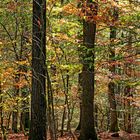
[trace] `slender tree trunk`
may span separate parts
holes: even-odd
[[[108,85],[108,95],[110,106],[110,130],[111,132],[115,132],[118,131],[118,123],[117,119],[116,104],[115,94],[116,90],[116,85],[114,81],[112,80],[115,80],[111,77],[111,79],[110,83]],[[113,75],[115,74],[115,53],[114,44],[116,37],[116,29],[115,25],[111,25],[113,26],[110,26],[110,47],[109,49],[110,53],[109,57],[110,61],[112,64],[111,64],[109,69],[111,73],[111,76]],[[113,16],[112,14],[113,21],[112,21],[113,23],[111,24],[115,24],[118,19],[118,11],[117,7],[113,7]]]
[[[66,115],[66,109],[67,109],[69,114],[70,110],[70,109],[68,101],[68,85],[69,77],[67,74],[67,79],[66,83],[63,75],[61,70],[61,74],[64,88],[65,101],[64,105],[68,105],[66,106],[64,106],[64,108],[62,118],[61,131],[61,138],[63,135],[64,127]],[[68,117],[69,117],[69,116],[68,115]]]
[[[96,103],[94,109],[95,107],[94,111],[95,109],[95,126],[97,130],[98,128],[98,105]]]
[[[33,0],[33,30],[32,49],[32,85],[31,104],[31,116],[30,131],[29,140],[46,140],[47,138],[47,131],[46,118],[47,120],[46,113],[46,1],[44,0]]]
[[[124,117],[124,121],[125,131],[129,133],[133,132],[132,131],[132,125],[131,114],[132,116],[131,112],[132,114],[131,110],[132,110],[131,104],[131,100],[128,98],[133,98],[132,91],[134,87],[127,85],[125,85],[124,94],[125,99],[124,104],[125,110]],[[125,67],[126,70],[125,73],[129,78],[133,77],[133,71],[134,73],[133,64],[129,62],[126,62]],[[129,33],[128,42],[127,52],[129,56],[130,55],[132,48],[132,42],[131,44],[132,40],[132,36],[130,31]]]
[[[110,109],[108,108],[106,109],[107,115],[107,124],[106,129],[109,130],[110,126]]]
[[[66,113],[66,107],[64,106],[63,114],[62,117],[61,130],[61,138],[63,135],[64,129],[64,125]],[[66,105],[66,100],[65,103]]]
[[[82,111],[82,106],[81,99],[81,95],[82,89],[81,91],[82,82],[81,84],[82,80],[81,77],[82,79],[81,74],[82,73],[79,73],[78,78],[78,92],[80,101],[79,104],[80,108],[80,112],[79,123],[76,129],[77,130],[81,130],[81,125]]]
[[[48,100],[48,120],[49,128],[51,139],[52,140],[56,140],[57,139],[56,134],[56,125],[55,120],[54,109],[53,96],[53,92],[52,85],[48,71],[47,69],[47,86]]]
[[[7,136],[6,136],[6,127],[4,126],[3,109],[2,105],[0,106],[0,122],[1,122],[1,125],[0,125],[1,126],[1,130],[2,130],[2,138],[3,140],[7,140]],[[1,81],[0,81],[0,104],[2,104],[2,86],[1,86]],[[1,77],[0,77],[1,78]],[[0,80],[1,80],[1,79]]]
[[[28,106],[28,103],[26,102],[23,101],[21,106],[21,110],[22,110],[19,115],[19,123],[20,127],[19,130],[22,131],[26,136],[26,131],[29,131],[30,120],[29,115],[30,115],[29,112],[29,108],[25,107],[26,105],[25,104],[27,103]],[[23,95],[22,97],[24,98]],[[24,106],[24,110],[23,108]]]
[[[18,112],[17,111],[13,111],[12,118],[12,129],[14,133],[17,133],[18,131],[17,125],[18,123]]]
[[[79,122],[77,128],[75,129],[79,131],[80,129],[81,131],[81,124],[82,112],[82,104],[80,102],[80,113]]]
[[[82,75],[82,97],[81,95],[82,101],[82,112],[81,125],[80,140],[97,140],[97,137],[96,132],[94,126],[94,74],[95,76],[94,71],[94,47],[96,32],[96,25],[95,21],[92,21],[92,17],[90,20],[90,17],[97,14],[97,3],[93,2],[89,2],[91,1],[89,0],[86,3],[87,7],[85,8],[90,8],[90,10],[86,11],[86,18],[83,22],[83,39],[84,45],[82,53],[82,61],[83,67],[81,77]],[[92,12],[92,16],[91,14]]]
[[[9,130],[11,117],[12,113],[13,112],[9,112],[7,122],[6,129]]]
[[[20,119],[20,130],[24,132],[29,130],[29,110],[26,109],[26,111],[21,112]]]
[[[17,102],[16,100],[17,104],[14,109],[16,110],[14,112],[13,110],[12,117],[12,129],[14,133],[17,133],[18,131],[18,118],[19,120],[18,116],[19,112],[18,105],[18,100]],[[15,89],[15,97],[19,96],[19,86],[16,86]],[[17,74],[17,79],[16,83],[20,82],[19,81],[19,77],[20,78],[19,74]]]
[[[132,97],[131,93],[131,89],[133,89],[129,86],[126,86],[124,92],[125,99],[126,97],[125,102],[125,111],[124,116],[125,130],[126,132],[131,133],[132,132],[132,128],[131,115],[132,111],[131,113],[131,107],[130,103],[131,103],[130,99],[126,99],[129,98]]]
[[[110,116],[111,114],[110,119],[110,131],[113,132],[117,132],[118,130],[118,123],[117,118],[116,105],[115,94],[114,90],[115,84],[114,82],[110,82],[108,86],[109,90],[108,92],[109,96],[110,110]]]

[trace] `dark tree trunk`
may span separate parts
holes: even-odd
[[[94,48],[96,29],[96,23],[89,19],[91,15],[92,12],[93,16],[95,14],[97,14],[97,4],[89,1],[87,1],[87,7],[90,8],[90,11],[86,11],[86,20],[84,20],[83,25],[83,38],[84,46],[82,52],[82,61],[83,67],[81,77],[82,75],[82,97],[81,95],[82,101],[82,112],[81,125],[80,140],[97,140],[97,137],[96,132],[94,126]]]
[[[111,77],[111,80],[109,84],[108,85],[108,95],[110,107],[110,130],[111,132],[115,132],[118,131],[118,124],[117,117],[116,106],[115,93],[116,89],[116,85],[114,81],[113,77]],[[110,46],[109,50],[110,52],[109,57],[111,64],[109,69],[111,73],[111,76],[115,74],[115,56],[114,41],[116,38],[116,30],[115,23],[117,22],[118,18],[118,11],[117,7],[113,7],[113,11],[112,15],[113,13],[112,18],[113,18],[112,23],[114,25],[110,26]]]
[[[17,133],[18,131],[17,124],[18,126],[18,111],[13,111],[12,118],[12,129],[14,133]]]
[[[25,111],[21,112],[20,121],[20,130],[24,132],[24,131],[28,131],[29,129],[29,111],[23,112]]]
[[[114,82],[110,82],[108,86],[109,90],[108,92],[109,96],[110,110],[110,116],[111,114],[110,119],[110,130],[111,132],[115,132],[118,131],[118,125],[117,116],[116,107],[115,92],[114,93],[115,83]]]
[[[30,131],[29,140],[45,140],[47,139],[47,135],[46,114],[46,63],[45,65],[46,61],[46,1],[44,0],[33,0],[33,30],[32,49],[32,86],[31,105],[31,120]]]
[[[78,78],[78,91],[80,102],[79,104],[80,108],[80,114],[79,123],[76,129],[77,130],[81,130],[81,124],[82,112],[82,108],[81,97],[82,89],[81,91],[82,82],[81,84],[82,80],[81,77],[82,79],[81,74],[82,73],[79,73]],[[79,51],[80,51],[80,50],[79,49]],[[79,55],[79,57],[80,57],[80,56]]]

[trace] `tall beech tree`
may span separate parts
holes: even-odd
[[[33,0],[33,30],[32,35],[33,33],[32,42],[32,86],[31,105],[31,120],[30,133],[29,140],[45,140],[47,139],[46,114],[46,63],[45,65],[46,61],[46,1],[44,0]]]
[[[81,94],[82,104],[81,129],[80,136],[80,140],[96,140],[97,138],[96,132],[94,126],[94,85],[94,48],[95,44],[96,28],[96,24],[93,20],[97,13],[97,3],[93,2],[92,2],[89,0],[87,0],[85,5],[83,3],[83,11],[86,10],[85,13],[86,18],[83,22],[83,45],[84,43],[82,50],[82,62],[83,66],[81,76],[82,80],[81,84],[82,90],[82,96]]]

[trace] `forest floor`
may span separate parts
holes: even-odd
[[[130,135],[129,133],[122,131],[117,132],[119,133],[119,136],[117,137],[113,137],[111,136],[115,134],[114,133],[104,132],[99,133],[98,136],[99,140],[140,140],[140,134],[131,133]],[[22,133],[14,134],[15,133],[11,134],[13,133],[9,134],[8,135],[7,140],[28,140],[28,136],[26,136]],[[78,140],[77,137],[78,134],[70,133],[65,133],[63,137],[58,137],[58,140]],[[47,140],[51,140],[48,136]],[[1,140],[2,140],[1,136],[0,139]]]

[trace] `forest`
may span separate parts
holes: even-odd
[[[140,140],[140,0],[1,0],[0,3],[0,140]]]

